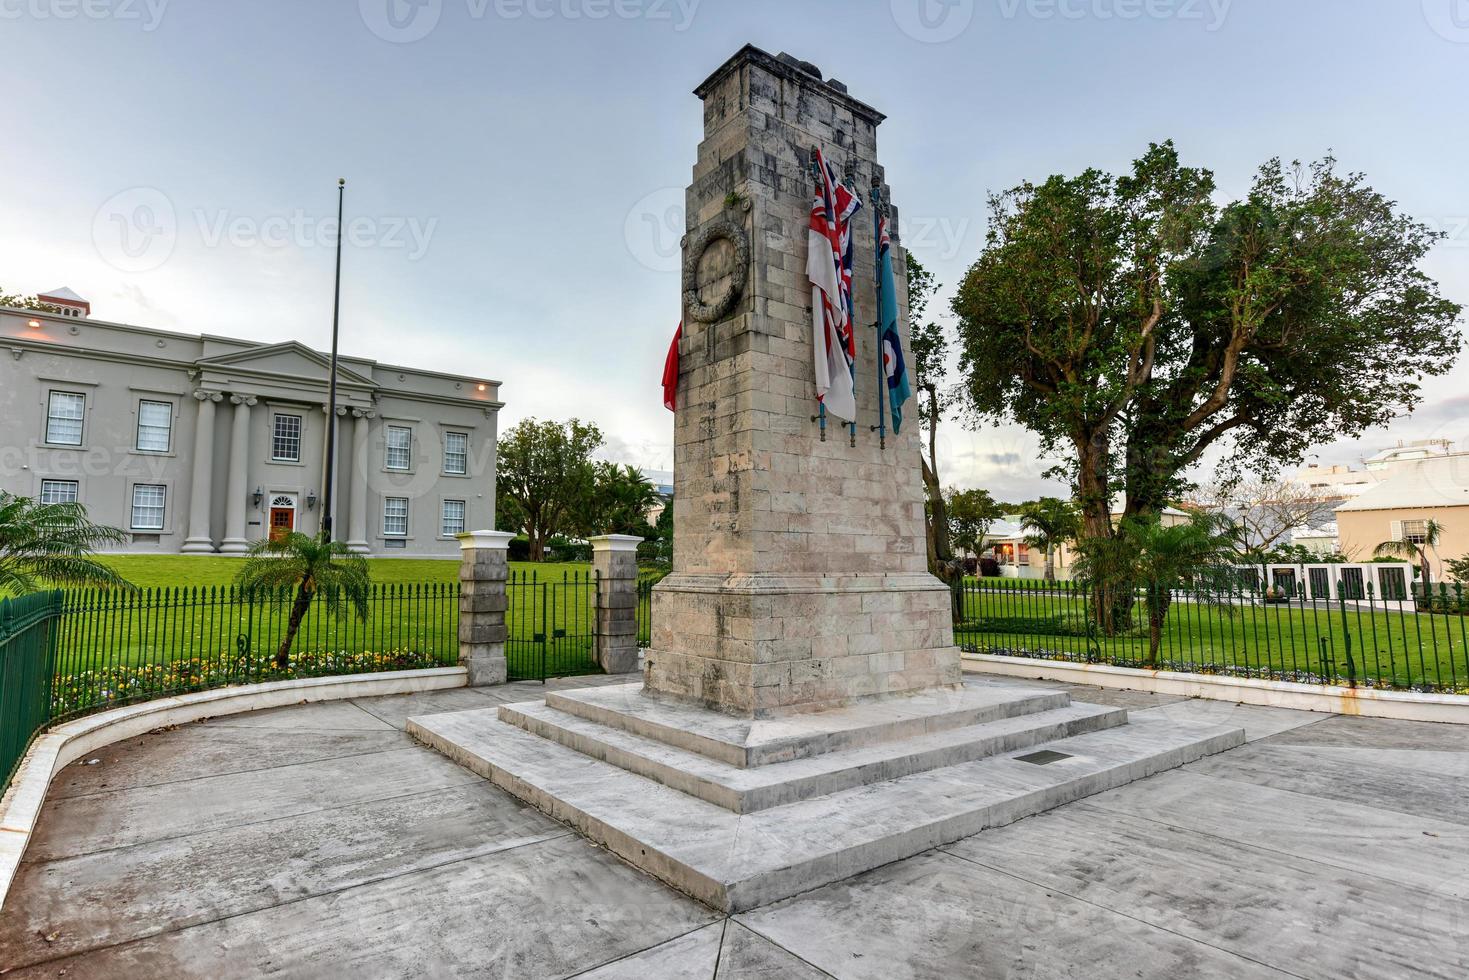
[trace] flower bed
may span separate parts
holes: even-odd
[[[277,669],[273,654],[180,660],[161,663],[130,664],[56,675],[52,691],[52,718],[62,718],[115,707],[142,700],[233,685],[335,675],[432,668],[446,665],[437,657],[412,651],[365,652],[312,651],[293,653],[288,669]]]

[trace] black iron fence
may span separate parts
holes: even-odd
[[[1168,590],[1120,589],[1101,599],[1086,583],[969,579],[954,589],[956,643],[971,652],[1327,684],[1469,693],[1469,624],[1462,587],[1445,586],[1430,604],[1401,593],[1386,597],[1375,595],[1370,583],[1360,590],[1339,582],[1336,598],[1310,598],[1303,584],[1292,590],[1194,587]]]
[[[59,624],[62,614],[63,595],[59,592],[45,592],[9,599],[0,599],[0,794],[4,793],[14,772],[35,734],[45,727],[51,717],[51,701]]]
[[[451,665],[457,663],[458,586],[450,583],[372,584],[367,597],[365,619],[348,610],[334,611],[330,595],[321,595],[310,605],[285,653],[284,666],[278,660],[288,632],[293,589],[270,592],[229,587],[148,588],[134,591],[90,589],[66,593],[60,624],[51,717],[60,718],[150,698],[228,685],[293,678]]]
[[[662,576],[640,578],[637,583],[636,604],[637,638],[637,644],[639,648],[646,648],[651,645],[652,595],[653,587]]]
[[[9,773],[35,732],[51,721],[144,699],[234,684],[289,678],[448,665],[458,662],[458,585],[450,583],[372,585],[366,619],[332,611],[330,602],[313,602],[279,665],[293,592],[263,594],[227,586],[50,592],[0,602],[0,776]],[[953,590],[955,641],[972,652],[1357,686],[1469,692],[1469,594],[1457,583],[1378,596],[1343,579],[1330,600],[1325,589],[1189,588],[1150,593],[1145,589],[1121,590],[1103,627],[1096,594],[1084,583],[968,579]],[[512,681],[597,672],[595,617],[598,581],[591,571],[545,575],[535,570],[512,573],[507,582],[507,658]],[[650,644],[654,575],[638,580],[636,603],[639,646]]]
[[[1450,583],[1414,584],[1413,593],[1419,609],[1436,613],[1464,615],[1469,614],[1469,592],[1461,582]]]
[[[541,575],[537,570],[511,572],[507,580],[506,651],[509,680],[544,680],[549,677],[594,673],[599,670],[595,647],[595,615],[597,580],[592,572],[565,571],[560,574]]]

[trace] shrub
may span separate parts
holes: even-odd
[[[100,669],[57,674],[53,684],[52,715],[60,717],[83,710],[99,710],[157,697],[240,684],[322,676],[430,668],[445,665],[430,655],[411,651],[363,652],[326,651],[297,651],[286,669],[278,668],[273,653],[262,652],[249,655],[120,665]]]
[[[552,562],[589,562],[591,558],[591,545],[587,542],[578,542],[560,536],[551,538],[547,544],[547,554]]]

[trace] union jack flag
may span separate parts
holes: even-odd
[[[856,353],[852,291],[853,246],[851,220],[861,207],[861,199],[839,182],[835,172],[818,149],[817,154],[817,183],[810,216],[808,264],[808,277],[811,282],[815,373],[818,397],[829,413],[850,422],[856,419],[854,383]]]

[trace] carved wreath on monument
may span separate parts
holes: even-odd
[[[730,313],[746,286],[750,259],[749,241],[742,224],[728,215],[721,215],[684,239],[684,259],[682,273],[683,303],[686,317],[697,322],[712,323],[719,321]],[[732,246],[734,255],[729,273],[729,283],[723,292],[711,301],[705,302],[700,295],[698,276],[701,262],[709,249],[718,241],[726,241]]]

